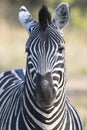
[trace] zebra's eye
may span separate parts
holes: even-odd
[[[59,53],[62,53],[64,51],[64,47],[59,47],[58,50]]]

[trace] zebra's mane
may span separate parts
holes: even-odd
[[[41,26],[41,29],[44,30],[48,27],[47,26],[51,23],[51,15],[47,7],[45,6],[47,5],[43,5],[39,12],[38,18],[39,16],[39,22]]]

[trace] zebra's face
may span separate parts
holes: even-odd
[[[65,60],[64,56],[65,44],[63,38],[57,28],[56,29],[53,25],[49,25],[46,29],[47,30],[43,31],[41,30],[39,24],[37,28],[37,25],[36,28],[31,35],[28,41],[27,42],[26,48],[28,53],[27,63],[27,67],[30,78],[31,81],[34,87],[34,95],[36,99],[39,103],[42,106],[47,107],[53,104],[57,95],[59,90],[63,87],[64,83],[65,67]]]
[[[56,9],[55,13],[55,17],[52,22],[51,19],[49,12],[45,6],[43,6],[39,13],[39,23],[35,22],[32,18],[32,17],[25,7],[22,7],[20,11],[19,17],[22,23],[28,31],[30,35],[26,45],[26,50],[28,53],[27,62],[27,66],[26,73],[31,87],[31,91],[30,91],[36,101],[40,107],[45,108],[51,107],[55,102],[58,94],[59,92],[63,87],[65,83],[65,60],[64,56],[65,46],[64,40],[61,34],[61,30],[66,24],[69,18],[69,8],[68,4],[64,3],[62,4],[60,4]],[[30,19],[30,23],[29,21]]]

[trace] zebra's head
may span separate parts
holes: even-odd
[[[41,107],[46,108],[50,107],[55,103],[59,93],[63,88],[66,80],[65,77],[65,59],[64,57],[65,45],[62,33],[62,30],[66,25],[69,19],[70,14],[69,11],[69,5],[66,3],[60,3],[62,4],[58,5],[55,11],[54,17],[52,21],[51,20],[51,16],[46,6],[43,5],[39,12],[39,22],[34,21],[31,15],[25,7],[23,5],[20,9],[19,16],[19,18],[21,22],[27,30],[29,34],[29,38],[26,44],[26,50],[28,53],[27,61],[27,65],[26,74],[30,83],[31,83],[31,92],[34,96],[36,101]]]

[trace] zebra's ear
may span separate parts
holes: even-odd
[[[57,7],[55,11],[54,20],[53,18],[53,23],[56,27],[61,29],[66,26],[69,20],[70,16],[70,12],[69,5],[66,3],[64,2],[59,5]]]
[[[27,10],[25,6],[21,6],[20,8],[19,15],[19,19],[22,24],[28,32],[29,33],[31,33],[33,28],[33,26],[36,22],[33,20],[32,16],[28,10]]]

